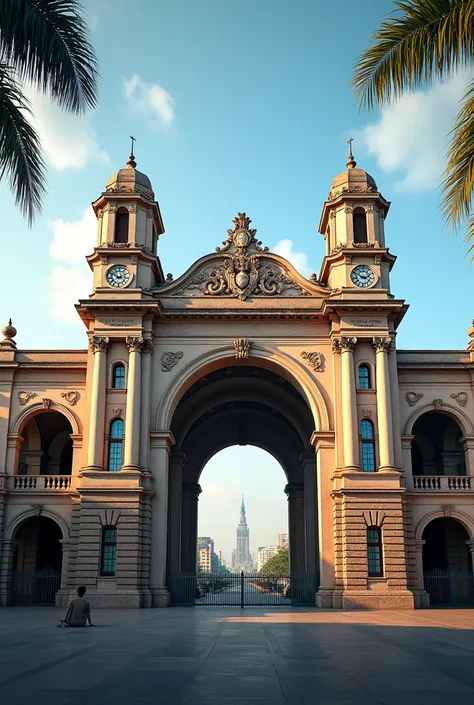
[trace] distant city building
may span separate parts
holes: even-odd
[[[198,537],[197,546],[197,563],[199,571],[205,573],[216,573],[221,572],[221,551],[218,556],[214,549],[214,540],[210,537]]]
[[[234,570],[247,572],[252,570],[252,559],[249,548],[249,529],[247,524],[244,498],[242,495],[242,500],[240,514],[240,520],[237,529],[237,534],[236,549],[232,557]]]
[[[278,533],[277,536],[277,546],[280,548],[288,548],[289,546],[289,534],[287,533]]]
[[[271,546],[263,547],[259,548],[257,559],[257,572],[261,570],[261,569],[265,564],[271,558],[277,554],[281,547],[274,545]]]

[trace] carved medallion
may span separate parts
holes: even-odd
[[[161,368],[163,372],[168,372],[172,370],[172,369],[178,362],[183,356],[183,351],[170,352],[172,351],[167,351],[162,354],[161,359]]]
[[[301,357],[308,362],[308,363],[315,371],[322,372],[324,371],[325,359],[323,354],[317,351],[311,352],[303,351],[301,353]]]
[[[450,397],[458,402],[460,406],[466,406],[468,399],[468,394],[465,392],[460,392],[456,394],[454,394],[454,393],[450,395]]]
[[[233,342],[235,353],[235,357],[238,359],[245,359],[249,357],[250,348],[251,342],[247,339],[242,338],[240,339],[235,339]]]
[[[414,406],[422,397],[423,399],[423,394],[421,393],[416,393],[411,391],[407,391],[405,395],[405,398],[409,406]]]
[[[37,394],[33,392],[21,391],[18,394],[18,396],[19,404],[22,406],[26,405],[29,401],[37,396]]]
[[[75,406],[79,398],[79,393],[76,391],[67,391],[69,392],[65,392],[61,393],[61,397],[62,397],[67,401],[69,405],[74,406]]]

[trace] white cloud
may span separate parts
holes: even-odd
[[[402,178],[394,185],[401,191],[415,190],[420,191],[436,187],[441,183],[446,163],[446,154],[449,143],[449,135],[463,95],[474,74],[472,70],[459,71],[444,83],[437,83],[429,90],[410,93],[381,110],[379,122],[366,125],[362,130],[361,135],[369,154],[376,157],[379,167],[388,172],[399,172]]]
[[[175,115],[175,102],[169,93],[157,83],[152,84],[144,82],[136,73],[129,80],[125,79],[125,88],[124,93],[126,101],[130,107],[135,113],[143,116],[152,128],[170,127],[174,121]]]
[[[288,260],[295,268],[299,272],[305,277],[309,277],[313,271],[309,263],[308,257],[304,252],[293,250],[293,242],[289,239],[284,239],[279,241],[273,249],[274,252]]]
[[[100,149],[95,132],[91,126],[89,117],[73,115],[63,110],[46,95],[40,94],[29,87],[25,87],[24,91],[32,106],[32,114],[30,121],[37,131],[48,162],[54,169],[61,170],[69,168],[83,168],[89,161],[98,160],[108,163],[110,160],[106,152]]]
[[[55,220],[50,225],[53,232],[53,239],[50,246],[49,254],[52,259],[62,263],[55,264],[48,279],[48,285],[50,293],[50,315],[56,320],[62,323],[77,323],[79,319],[73,305],[81,298],[87,297],[91,290],[92,284],[92,274],[85,260],[86,255],[91,254],[95,245],[97,229],[97,223],[93,210],[89,207],[84,210],[81,218],[76,221]]]

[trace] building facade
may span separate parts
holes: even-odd
[[[208,459],[220,449],[237,444],[254,444],[275,455],[287,475],[291,571],[319,575],[315,604],[324,607],[413,608],[440,601],[431,581],[432,573],[470,578],[474,535],[474,326],[468,350],[396,350],[396,333],[408,306],[391,288],[390,273],[395,262],[384,230],[389,206],[370,175],[357,167],[351,154],[345,170],[334,178],[318,226],[327,246],[319,275],[305,279],[288,261],[264,248],[245,213],[238,214],[217,252],[202,257],[177,279],[163,273],[158,241],[165,229],[149,178],[137,170],[134,157],[110,179],[92,207],[97,219],[97,245],[87,260],[91,270],[91,295],[76,306],[85,327],[84,350],[38,350],[17,348],[17,333],[11,323],[4,328],[0,351],[0,600],[3,605],[28,600],[23,581],[35,579],[36,601],[41,601],[40,581],[47,580],[60,606],[84,583],[93,605],[149,607],[169,605],[168,575],[196,572],[197,520],[200,474]]]
[[[238,571],[250,571],[252,568],[252,562],[249,545],[249,528],[247,524],[245,504],[244,499],[242,495],[239,523],[236,530],[235,569]]]

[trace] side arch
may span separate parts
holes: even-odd
[[[441,409],[438,410],[434,408],[433,403],[422,406],[411,414],[405,425],[403,435],[413,435],[412,430],[415,423],[422,415],[432,412],[443,413],[453,418],[460,426],[464,436],[470,436],[474,435],[474,427],[470,419],[462,410],[458,409],[450,404],[444,403]]]
[[[296,359],[279,351],[261,346],[257,344],[252,346],[252,357],[274,365],[281,370],[281,376],[290,376],[302,392],[310,408],[317,432],[331,430],[329,409],[317,382],[309,371]],[[235,364],[235,358],[227,346],[206,352],[194,359],[179,372],[169,384],[160,402],[156,416],[155,430],[170,429],[173,414],[182,396],[192,384],[215,367],[221,367],[224,363]]]
[[[78,417],[69,409],[62,404],[57,402],[51,401],[48,409],[46,410],[42,403],[36,403],[21,411],[14,420],[9,431],[16,435],[20,435],[23,428],[29,420],[41,413],[48,413],[48,411],[56,411],[66,417],[70,423],[72,428],[73,434],[78,435],[82,435],[82,424]]]
[[[5,540],[12,540],[17,530],[24,522],[33,517],[38,516],[36,509],[30,509],[23,512],[10,521],[5,532]],[[40,516],[48,518],[54,521],[59,527],[61,531],[63,540],[69,540],[70,536],[69,531],[69,527],[65,519],[60,515],[54,511],[46,507],[43,507]]]
[[[440,518],[450,518],[455,519],[466,529],[470,539],[474,539],[474,519],[468,515],[461,511],[460,511],[453,507],[450,512],[449,515],[445,514],[441,508],[431,512],[420,519],[415,529],[415,540],[422,540],[423,533],[427,526],[434,520]]]

